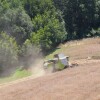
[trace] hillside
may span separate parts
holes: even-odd
[[[59,47],[55,49],[52,53],[47,56],[47,58],[51,58],[53,55],[54,54],[63,52],[61,53],[65,53],[63,54],[68,55],[70,58],[70,60],[83,59],[85,59],[90,56],[100,56],[100,38],[99,37],[97,38],[92,38],[84,39],[80,40],[72,41],[59,45]]]
[[[48,54],[47,58],[53,57],[51,56],[56,53],[62,52],[69,56],[70,56],[70,61],[78,63],[78,65],[77,67],[69,68],[65,69],[65,70],[50,74],[44,75],[46,76],[39,77],[35,79],[32,77],[31,77],[21,80],[15,82],[7,83],[9,84],[4,84],[0,86],[0,100],[100,100],[100,58],[99,60],[100,54],[100,38],[91,38],[93,39],[88,39],[76,41],[69,42],[64,44],[62,44],[53,52],[49,55]]]
[[[86,44],[87,40],[80,40],[82,39],[92,37],[100,37],[100,0],[79,0],[81,1],[75,0],[73,3],[73,0],[20,0],[0,0],[0,84],[10,80],[10,81],[18,79],[24,77],[24,75],[27,76],[31,75],[31,73],[26,71],[37,61],[37,59],[43,58],[43,55],[51,52],[51,55],[59,51],[59,52],[63,52],[67,55],[70,56],[70,60],[82,59],[86,59],[88,57],[86,56],[98,55],[99,51],[98,44],[95,44],[90,41],[95,41],[94,39],[90,40],[89,40],[91,43],[87,43]],[[58,47],[58,45],[65,42],[66,41],[71,41],[74,40],[79,40],[72,43],[70,42],[66,44],[66,43]],[[24,71],[20,71],[21,69],[25,69]],[[82,51],[77,53],[77,50]],[[50,55],[47,56],[47,60],[49,56],[51,59]],[[98,38],[96,41],[99,41]],[[94,48],[95,46],[97,50]],[[90,53],[90,49],[92,50]],[[52,52],[50,51],[55,50]],[[81,42],[78,41],[83,41]],[[84,44],[82,43],[85,42]]]

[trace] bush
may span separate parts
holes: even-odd
[[[92,29],[89,35],[92,36],[100,36],[100,28],[96,28],[98,29]]]
[[[57,15],[57,13],[49,11],[41,15],[39,13],[33,20],[33,24],[35,32],[34,31],[31,35],[31,39],[32,43],[33,43],[38,46],[44,51],[50,50],[58,44],[64,41],[66,37],[66,32],[64,26],[64,22],[62,21],[61,23],[60,20],[56,17],[60,17]]]
[[[17,64],[18,60],[18,55],[19,49],[17,44],[14,38],[9,36],[5,33],[1,32],[0,35],[0,67],[1,71],[7,71],[7,73],[10,69],[11,67],[13,71],[13,68],[15,68]]]

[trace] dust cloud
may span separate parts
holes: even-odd
[[[4,61],[3,64],[4,62],[2,69],[1,73],[2,72],[1,74],[0,72],[0,77],[7,77],[13,75],[14,72],[15,74],[16,70],[20,69],[18,70],[22,70],[26,69],[26,70],[31,72],[33,77],[37,77],[41,76],[45,74],[45,72],[43,68],[43,57],[44,59],[42,52],[40,52],[38,48],[34,46],[30,46],[29,48],[29,46],[25,49],[27,50],[23,53],[24,54],[20,56],[18,60],[15,60],[17,61],[13,63],[15,64],[10,65],[9,63],[13,60],[11,59],[10,59],[12,55],[9,55],[9,57],[2,58],[3,56],[4,55],[1,56],[0,54],[0,59],[1,57]]]
[[[43,68],[43,59],[41,58],[39,58],[31,65],[29,70],[31,71],[34,78],[42,76],[46,74]]]
[[[40,52],[40,48],[38,48],[35,46],[29,46],[31,47],[27,46],[29,47],[27,48],[23,58],[20,60],[20,64],[21,63],[23,68],[21,69],[26,69],[32,73],[32,77],[35,77],[33,78],[38,77],[45,75],[45,72],[43,68],[43,61],[44,57],[42,52]]]

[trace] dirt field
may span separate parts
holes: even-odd
[[[71,68],[68,68],[62,71],[61,71],[51,74],[34,79],[31,77],[20,80],[6,84],[0,86],[0,100],[100,100],[100,60],[92,59],[87,59],[88,56],[97,54],[98,56],[100,53],[100,39],[97,39],[99,40],[95,42],[91,41],[94,43],[88,42],[88,43],[85,48],[85,44],[83,50],[86,50],[84,51],[80,51],[83,48],[80,48],[73,50],[73,54],[77,51],[77,55],[78,55],[78,51],[80,55],[79,55],[78,59],[75,59],[75,55],[72,55],[74,59],[73,61],[71,62],[75,62],[79,64],[79,66]],[[83,57],[82,58],[82,59],[79,58]],[[84,49],[86,48],[87,50]],[[87,46],[88,45],[90,46]]]
[[[0,89],[0,100],[100,100],[100,61],[95,60],[94,62],[90,61],[88,61],[87,65],[81,63],[81,65],[77,67],[65,69],[65,70],[49,75],[35,79],[30,79],[25,81],[13,83],[8,85],[3,85]]]

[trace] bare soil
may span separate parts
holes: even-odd
[[[97,54],[99,55],[99,52],[100,52],[100,45],[99,42],[100,38],[98,39],[97,43],[94,39],[95,42],[92,41],[92,42],[86,42],[88,45],[84,45],[83,51],[82,51],[82,48],[79,49],[79,48],[75,48],[75,51],[73,50],[72,54],[71,55],[73,56],[74,60],[71,61],[71,62],[75,62],[78,63],[78,66],[72,68],[68,68],[62,71],[56,72],[57,73],[49,74],[41,77],[38,77],[38,78],[34,79],[34,77],[31,76],[31,77],[25,78],[26,79],[18,80],[18,81],[12,82],[7,84],[4,84],[0,86],[0,100],[100,100],[100,59],[87,59],[89,55],[90,56],[91,53],[94,55],[94,54],[96,54],[97,51]],[[82,57],[82,59],[75,59],[75,57],[76,55],[72,55],[74,52],[76,52],[78,56],[78,51],[80,55],[79,55],[79,58]],[[84,42],[83,44],[86,43]],[[95,45],[96,47],[94,47]],[[87,49],[86,51],[85,49]]]

